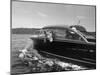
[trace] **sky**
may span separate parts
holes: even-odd
[[[28,2],[12,1],[12,28],[39,28],[49,25],[70,25],[68,26],[73,25],[77,25],[80,19],[80,24],[78,25],[81,25],[85,27],[87,31],[95,31],[95,6],[89,6],[79,5],[61,4],[45,3],[32,2]]]

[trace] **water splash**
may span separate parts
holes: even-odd
[[[47,72],[60,71],[64,71],[79,70],[84,70],[88,68],[74,64],[66,62],[64,62],[58,59],[52,58],[43,57],[42,55],[37,52],[37,50],[33,49],[35,50],[29,51],[28,51],[24,54],[22,55],[24,55],[22,60],[22,57],[21,60],[27,62],[27,63],[31,70],[31,72]]]

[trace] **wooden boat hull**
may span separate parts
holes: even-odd
[[[51,53],[62,56],[67,57],[73,58],[86,61],[94,63],[96,63],[96,46],[97,45],[93,44],[80,43],[70,42],[65,40],[64,42],[64,40],[62,41],[54,40],[56,41],[50,42],[47,40],[45,43],[43,39],[32,39],[35,43],[34,48],[40,51],[43,51]]]

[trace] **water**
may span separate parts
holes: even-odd
[[[11,55],[11,72],[12,74],[21,73],[19,74],[28,73],[33,73],[42,72],[46,72],[61,71],[67,71],[76,70],[80,70],[87,69],[87,68],[80,66],[70,63],[60,61],[59,59],[51,58],[44,57],[44,59],[38,59],[38,61],[34,61],[31,67],[29,65],[25,65],[18,57],[19,51],[17,50],[21,50],[24,49],[26,45],[28,40],[31,35],[22,34],[24,35],[20,34],[22,35],[17,34],[13,34],[12,36],[12,40]]]
[[[18,57],[18,52],[19,54],[18,50],[24,49],[25,46],[27,42],[27,39],[32,35],[19,35],[13,34],[12,37],[12,41],[11,54],[11,67],[12,73],[23,73],[28,72],[28,67],[24,65],[22,65],[22,63]]]

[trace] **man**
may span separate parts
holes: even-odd
[[[52,31],[47,31],[46,35],[47,33],[47,40],[48,38],[50,42],[53,42],[53,35]]]
[[[78,33],[81,37],[83,37],[86,42],[88,42],[86,39],[86,37],[83,33],[76,29],[78,28],[75,27],[71,27],[71,29]]]

